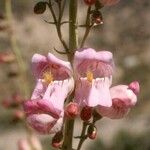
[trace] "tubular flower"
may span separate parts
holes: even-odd
[[[130,84],[128,85],[130,86],[125,85],[121,85],[115,86],[110,89],[110,92],[112,100],[112,106],[108,108],[109,107],[102,107],[104,106],[97,107],[97,110],[99,114],[105,117],[107,117],[113,119],[118,119],[123,118],[136,103],[137,101],[137,95],[139,92],[139,83],[136,81],[135,81]]]
[[[112,53],[107,51],[103,51],[97,52],[93,49],[89,48],[85,49],[81,49],[81,51],[76,51],[74,61],[74,68],[76,75],[76,79],[75,98],[75,102],[77,102],[80,106],[84,107],[85,106],[94,107],[99,105],[102,106],[110,107],[112,104],[112,100],[111,100],[109,88],[110,88],[112,75],[113,71],[113,64]]]
[[[105,6],[110,6],[115,4],[119,2],[121,0],[99,0],[101,4],[103,4]]]
[[[39,54],[35,54],[32,59],[32,69],[37,81],[37,83],[34,90],[30,100],[26,101],[24,104],[24,108],[25,112],[27,115],[27,120],[30,125],[36,130],[39,132],[44,134],[49,133],[54,133],[60,130],[61,126],[63,122],[64,108],[64,102],[66,98],[73,89],[74,87],[74,82],[72,76],[72,72],[70,63],[59,59],[50,53],[49,53],[47,57],[44,56]]]

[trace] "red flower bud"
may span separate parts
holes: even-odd
[[[88,137],[93,140],[94,139],[96,138],[97,134],[97,129],[94,125],[90,125],[88,128]]]
[[[80,116],[83,121],[88,121],[92,116],[92,108],[87,106],[83,107],[83,109],[81,111]]]
[[[84,2],[88,5],[92,5],[96,3],[96,0],[84,0]]]
[[[129,89],[131,89],[137,96],[139,94],[140,90],[139,82],[138,81],[134,81],[129,84]]]
[[[14,121],[18,121],[23,119],[25,115],[23,111],[19,110],[16,110],[14,113],[14,118],[13,119]]]
[[[96,25],[103,24],[103,20],[102,13],[98,10],[94,10],[92,13],[91,17],[92,21],[93,24]]]
[[[77,103],[72,102],[68,104],[65,109],[65,114],[68,118],[72,118],[72,119],[76,117],[79,113],[79,109],[80,111],[79,106]]]
[[[63,135],[62,131],[58,132],[57,132],[53,138],[52,141],[52,146],[55,148],[60,148],[62,144],[63,136]]]

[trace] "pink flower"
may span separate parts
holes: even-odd
[[[76,51],[75,53],[74,64],[74,68],[76,76],[76,80],[75,97],[75,102],[76,102],[81,106],[85,106],[94,107],[99,105],[101,106],[105,106],[110,107],[112,104],[112,100],[111,100],[109,88],[110,88],[112,75],[113,71],[113,57],[111,52],[105,51],[96,52],[95,50],[90,48],[85,48],[87,49],[81,49],[81,51]]]
[[[89,120],[92,116],[92,112],[95,107],[99,114],[111,118],[122,118],[137,101],[137,95],[139,92],[139,85],[137,81],[133,82],[128,86],[124,85],[119,85],[110,89],[112,81],[113,67],[114,69],[113,57],[112,53],[108,51],[103,51],[97,52],[91,48],[84,48],[86,49],[81,49],[75,52],[73,64],[74,76],[73,73],[72,68],[70,63],[57,58],[53,55],[49,53],[47,57],[39,54],[35,54],[32,59],[32,69],[37,81],[35,88],[32,94],[31,99],[24,103],[24,110],[27,116],[27,120],[30,126],[40,133],[45,134],[58,133],[62,128],[65,110],[66,117],[73,118],[78,115],[79,111],[79,105],[82,109],[80,116],[82,120]],[[64,111],[64,104],[65,100],[74,89],[74,81],[73,76],[76,82],[75,88],[74,103],[70,103]]]
[[[111,88],[110,91],[111,96],[112,100],[112,105],[111,107],[107,107],[101,106],[97,108],[97,110],[99,113],[101,115],[105,117],[111,118],[112,119],[116,119],[123,118],[136,103],[137,101],[137,95],[139,92],[139,83],[136,81],[135,81],[130,84],[128,85],[130,86],[124,85],[119,85]]]
[[[49,133],[54,133],[60,130],[63,120],[64,110],[64,102],[67,97],[72,90],[73,90],[74,84],[72,76],[72,72],[70,63],[64,61],[57,58],[53,55],[49,53],[47,57],[44,56],[39,54],[35,54],[32,59],[32,69],[35,76],[37,80],[37,83],[34,90],[30,100],[26,101],[24,104],[24,109],[27,115],[27,120],[30,125],[36,130],[39,132],[44,134]]]

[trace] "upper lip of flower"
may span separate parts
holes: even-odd
[[[41,79],[42,79],[44,74],[46,75],[46,73],[53,75],[51,77],[55,80],[64,80],[70,78],[72,75],[72,71],[70,63],[65,61],[61,60],[53,55],[54,54],[48,53],[48,56],[46,57],[42,55],[38,54],[35,54],[32,58],[32,68],[33,72],[36,77],[36,78]]]
[[[75,70],[76,73],[79,78],[83,78],[87,77],[87,79],[89,75],[92,76],[93,79],[99,78],[103,78],[108,77],[111,79],[113,72],[114,63],[113,62],[112,53],[108,51],[103,51],[97,52],[93,49],[89,48],[88,49],[84,49],[80,52],[81,51],[77,51],[75,54],[74,66]]]

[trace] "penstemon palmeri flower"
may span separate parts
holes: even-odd
[[[66,117],[71,117],[73,118],[78,115],[79,110],[77,109],[82,109],[81,114],[81,118],[84,120],[89,120],[92,116],[92,111],[95,109],[102,116],[113,118],[120,118],[124,116],[133,105],[135,105],[137,98],[136,96],[139,92],[139,86],[138,82],[133,82],[128,86],[123,85],[119,85],[115,87],[110,88],[112,81],[112,77],[114,65],[112,52],[106,51],[101,51],[97,52],[91,48],[83,48],[85,49],[80,49],[75,52],[73,64],[73,68],[72,69],[70,63],[61,60],[57,58],[53,55],[49,53],[47,57],[43,56],[39,54],[35,54],[32,59],[32,66],[34,74],[37,79],[37,84],[34,90],[30,100],[25,102],[24,109],[27,115],[27,120],[30,125],[36,130],[41,133],[45,134],[56,133],[61,130],[64,118],[64,106],[65,100],[74,89],[74,103],[70,103],[66,108]],[[72,74],[74,69],[74,75]],[[73,80],[73,76],[75,77]]]
[[[98,113],[99,113],[103,116],[108,117],[112,119],[118,119],[123,118],[136,103],[137,101],[137,95],[139,94],[140,86],[139,88],[139,84],[136,80],[128,85],[121,85],[115,86],[111,88],[110,89],[110,93],[112,100],[112,106],[108,108],[109,107],[105,107],[101,106],[97,108]]]
[[[71,66],[69,62],[66,62],[61,60],[57,58],[53,55],[49,53],[47,57],[39,54],[35,54],[32,59],[32,69],[37,81],[37,83],[34,90],[30,100],[26,101],[24,104],[24,109],[27,115],[27,120],[28,122],[34,129],[43,134],[56,132],[60,130],[62,124],[64,112],[64,102],[67,97],[72,90],[74,85],[73,80]]]
[[[109,90],[110,87],[112,82],[113,64],[113,57],[111,52],[107,51],[101,51],[97,52],[93,49],[89,48],[85,49],[80,50],[82,51],[76,51],[75,55],[74,64],[74,68],[76,75],[76,82],[75,97],[75,101],[81,106],[85,106],[94,107],[98,105],[110,107],[112,103]]]

